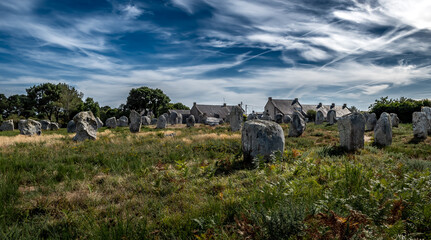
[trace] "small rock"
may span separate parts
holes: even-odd
[[[142,116],[142,124],[145,125],[151,125],[151,119],[147,116]]]
[[[105,123],[106,127],[110,128],[113,129],[111,128],[116,128],[118,124],[117,121],[118,120],[114,117],[110,117],[112,118],[108,118]]]
[[[2,123],[0,127],[0,131],[13,131],[14,129],[14,124],[12,119],[8,120],[7,120]]]
[[[39,122],[29,119],[27,120],[20,120],[18,124],[18,129],[20,130],[20,134],[25,135],[41,135],[42,131],[42,124]]]
[[[97,121],[95,117],[91,111],[86,111],[88,112],[81,112],[75,115],[73,119],[76,125],[76,134],[73,139],[75,141],[83,141],[87,139],[94,140],[97,138]]]
[[[48,120],[43,120],[39,121],[41,124],[42,130],[50,130],[50,123],[52,123]]]
[[[128,127],[129,125],[129,121],[127,117],[125,116],[121,116],[123,117],[120,117],[117,121],[118,126],[121,127]]]
[[[50,130],[59,130],[60,128],[59,124],[54,122],[50,122],[49,127]]]

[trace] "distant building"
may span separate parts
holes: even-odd
[[[227,118],[231,111],[231,109],[235,106],[231,105],[225,105],[227,104],[219,105],[211,105],[197,104],[195,101],[190,111],[190,114],[194,116],[197,121],[198,122],[202,122],[204,117],[212,117],[222,119],[225,123],[227,119]]]
[[[294,111],[298,111],[305,116],[307,116],[307,111],[312,110],[317,111],[321,111],[326,119],[328,111],[332,109],[336,111],[336,117],[341,117],[351,113],[346,104],[342,106],[338,106],[333,103],[332,105],[324,105],[320,103],[316,105],[302,104],[299,102],[298,98],[292,99],[274,99],[271,97],[269,97],[264,109],[266,113],[268,113],[271,118],[274,119],[276,114],[280,113],[284,115],[292,115]]]

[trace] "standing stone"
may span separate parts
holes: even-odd
[[[18,127],[20,131],[20,134],[25,135],[35,135],[33,134],[41,135],[42,131],[42,124],[39,122],[29,119],[27,120],[20,120],[18,124]]]
[[[287,115],[284,115],[283,119],[283,123],[291,123],[292,120],[290,116],[286,114]]]
[[[272,119],[268,112],[264,112],[260,119],[263,120],[272,120]]]
[[[336,117],[336,111],[332,109],[328,111],[327,116],[327,120],[329,124],[329,125],[333,125],[337,122]]]
[[[110,117],[112,118],[108,118],[105,123],[106,127],[111,128],[116,128],[117,126],[117,119],[114,117]]]
[[[50,130],[59,130],[60,128],[59,124],[54,122],[50,122],[49,127]]]
[[[67,132],[70,133],[75,133],[76,131],[76,125],[74,121],[72,120],[70,120],[67,125]]]
[[[231,131],[240,131],[242,127],[243,123],[243,111],[241,107],[239,106],[234,106],[231,111],[229,115],[229,120]]]
[[[219,125],[222,120],[222,119],[217,118],[213,117],[204,117],[204,121],[203,119],[205,125],[214,126],[215,126]]]
[[[52,123],[48,120],[42,120],[38,122],[42,123],[41,124],[41,129],[44,130],[50,130],[50,123]]]
[[[95,117],[91,111],[86,111],[88,112],[81,112],[75,115],[73,119],[76,125],[76,134],[73,139],[75,141],[83,141],[87,139],[94,140],[97,138],[97,121]]]
[[[150,125],[151,123],[151,119],[147,116],[142,116],[142,124],[145,125]]]
[[[428,119],[427,118],[426,112],[414,112],[413,115],[413,130],[414,138],[419,139],[426,139],[428,135],[429,123]]]
[[[14,129],[14,124],[12,119],[8,120],[7,120],[2,123],[0,127],[0,131],[13,131]]]
[[[426,117],[428,121],[428,134],[431,134],[431,108],[429,107],[422,107],[421,112],[424,112],[426,115]]]
[[[298,137],[302,135],[306,128],[306,125],[305,120],[304,120],[299,112],[295,111],[293,114],[292,119],[291,126],[290,124],[289,130],[288,137]]]
[[[252,113],[247,116],[247,120],[252,120],[257,119],[257,116],[254,112]]]
[[[383,112],[378,120],[374,129],[374,142],[375,140],[376,145],[383,146],[388,146],[392,144],[392,123],[390,114]]]
[[[391,120],[392,126],[393,127],[398,127],[399,125],[399,121],[400,121],[397,115],[397,114],[394,113],[390,113]]]
[[[129,125],[129,121],[127,117],[125,116],[123,116],[119,118],[117,122],[118,126],[121,127],[128,127]]]
[[[350,151],[356,150],[364,147],[365,120],[365,118],[362,114],[358,113],[354,113],[347,115],[343,116],[338,122],[338,127],[340,138],[340,145]]]
[[[158,129],[162,129],[166,128],[167,122],[167,121],[164,115],[162,115],[158,118],[157,123],[157,124],[156,128]]]
[[[152,118],[151,121],[151,125],[156,125],[158,121],[158,119],[156,118]]]
[[[262,120],[252,120],[245,122],[242,131],[242,149],[245,162],[253,163],[260,158],[262,158],[267,161],[274,161],[274,155],[278,153],[282,154],[284,151],[285,139],[283,130],[280,125],[274,122]]]
[[[103,127],[103,123],[99,117],[96,118],[98,128],[99,128]]]
[[[323,112],[319,110],[319,111],[316,112],[315,124],[318,125],[323,123],[324,121],[324,116]]]
[[[182,124],[183,122],[183,115],[180,113],[178,113],[177,124]]]
[[[281,124],[283,121],[283,114],[279,113],[275,115],[275,121],[276,123]]]
[[[376,114],[374,113],[367,113],[366,122],[365,131],[373,131],[377,122]]]
[[[130,126],[129,128],[132,133],[136,133],[140,131],[142,123],[142,119],[140,114],[134,110],[132,110],[129,117],[130,119]]]
[[[187,119],[187,127],[194,127],[195,122],[195,118],[194,115],[190,115]]]
[[[170,114],[169,119],[169,124],[173,125],[177,124],[178,120],[178,113],[174,111],[173,110]]]

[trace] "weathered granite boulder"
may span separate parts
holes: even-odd
[[[130,113],[129,117],[130,119],[130,124],[129,128],[132,133],[136,133],[140,131],[142,124],[142,119],[140,114],[134,110],[133,109]]]
[[[48,120],[42,120],[38,121],[41,123],[41,129],[44,130],[50,130],[50,123],[52,123]]]
[[[428,135],[429,123],[426,113],[427,112],[414,112],[413,115],[413,120],[412,124],[413,126],[413,130],[414,138],[419,139],[426,139]]]
[[[431,108],[429,107],[422,107],[421,112],[424,112],[426,115],[426,117],[428,121],[428,134],[431,134]]]
[[[194,115],[190,115],[187,119],[187,123],[186,121],[187,127],[194,127],[195,122],[195,118]]]
[[[319,110],[319,111],[316,112],[315,123],[317,125],[322,124],[324,121],[324,116],[323,112]]]
[[[332,109],[328,111],[327,116],[327,120],[329,125],[333,125],[337,122],[336,115],[336,111]]]
[[[60,128],[59,124],[55,122],[50,122],[49,127],[50,130],[59,130]]]
[[[305,120],[299,112],[295,111],[292,116],[292,121],[289,128],[288,137],[298,137],[302,135],[306,128],[306,124]]]
[[[73,119],[76,125],[76,134],[73,139],[75,141],[84,141],[88,139],[93,140],[97,139],[97,122],[96,118],[91,111],[86,111],[88,112],[81,112],[75,115]]]
[[[147,116],[142,116],[142,124],[145,125],[151,125],[151,119]]]
[[[118,128],[119,127],[128,127],[129,125],[129,119],[125,116],[120,117],[117,121]]]
[[[151,125],[156,125],[158,121],[158,119],[156,118],[152,118],[151,121]]]
[[[365,131],[373,131],[377,122],[376,114],[374,113],[365,113],[366,115],[366,122]]]
[[[169,124],[174,125],[178,123],[178,113],[174,111],[172,111],[169,116]]]
[[[70,133],[75,133],[76,131],[76,125],[74,121],[72,120],[70,120],[67,125],[67,132]]]
[[[20,120],[18,123],[18,129],[20,130],[20,134],[25,135],[41,135],[42,131],[42,125],[40,122],[29,119],[27,120]]]
[[[392,113],[390,113],[391,120],[392,126],[393,127],[398,127],[399,125],[400,120],[399,119],[397,115],[398,114]]]
[[[280,124],[283,123],[283,114],[279,113],[275,115],[275,119],[274,119],[276,123]]]
[[[260,119],[263,120],[268,120],[266,121],[272,120],[272,119],[268,112],[265,112],[261,117]]]
[[[231,131],[240,131],[242,127],[243,123],[243,111],[241,107],[239,106],[234,106],[231,111],[229,115],[229,120]]]
[[[352,114],[346,115],[339,119],[338,123],[338,127],[340,138],[340,145],[346,149],[350,151],[356,150],[364,147],[365,120],[365,118],[362,114],[358,113],[354,113]]]
[[[242,129],[242,149],[245,162],[253,163],[262,158],[267,161],[272,161],[276,153],[282,154],[284,150],[285,139],[283,130],[280,125],[276,123],[271,121],[261,120],[252,120],[250,121],[246,121]]]
[[[248,121],[251,120],[257,119],[257,115],[254,113],[252,113],[248,115],[247,118]]]
[[[214,126],[219,125],[221,120],[223,120],[218,118],[212,117],[205,117],[204,119],[204,123],[205,125]]]
[[[8,120],[7,120],[2,123],[0,127],[0,131],[13,131],[14,129],[14,124],[12,119]]]
[[[392,144],[392,123],[390,114],[383,112],[378,120],[374,129],[374,140],[376,145],[383,146],[388,146]]]
[[[108,118],[105,123],[106,127],[111,128],[116,128],[118,124],[117,123],[117,119],[114,117],[110,117],[112,118]]]
[[[162,129],[166,128],[167,122],[166,117],[165,119],[165,115],[161,115],[158,119],[157,121],[157,125],[156,128],[158,129]]]
[[[104,124],[103,123],[99,117],[96,118],[98,128],[104,127],[103,126]]]
[[[283,123],[291,123],[292,120],[290,116],[286,114],[287,115],[284,115],[283,119]]]

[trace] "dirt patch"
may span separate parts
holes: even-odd
[[[367,142],[371,142],[372,138],[373,137],[365,135],[364,137],[364,141]]]

